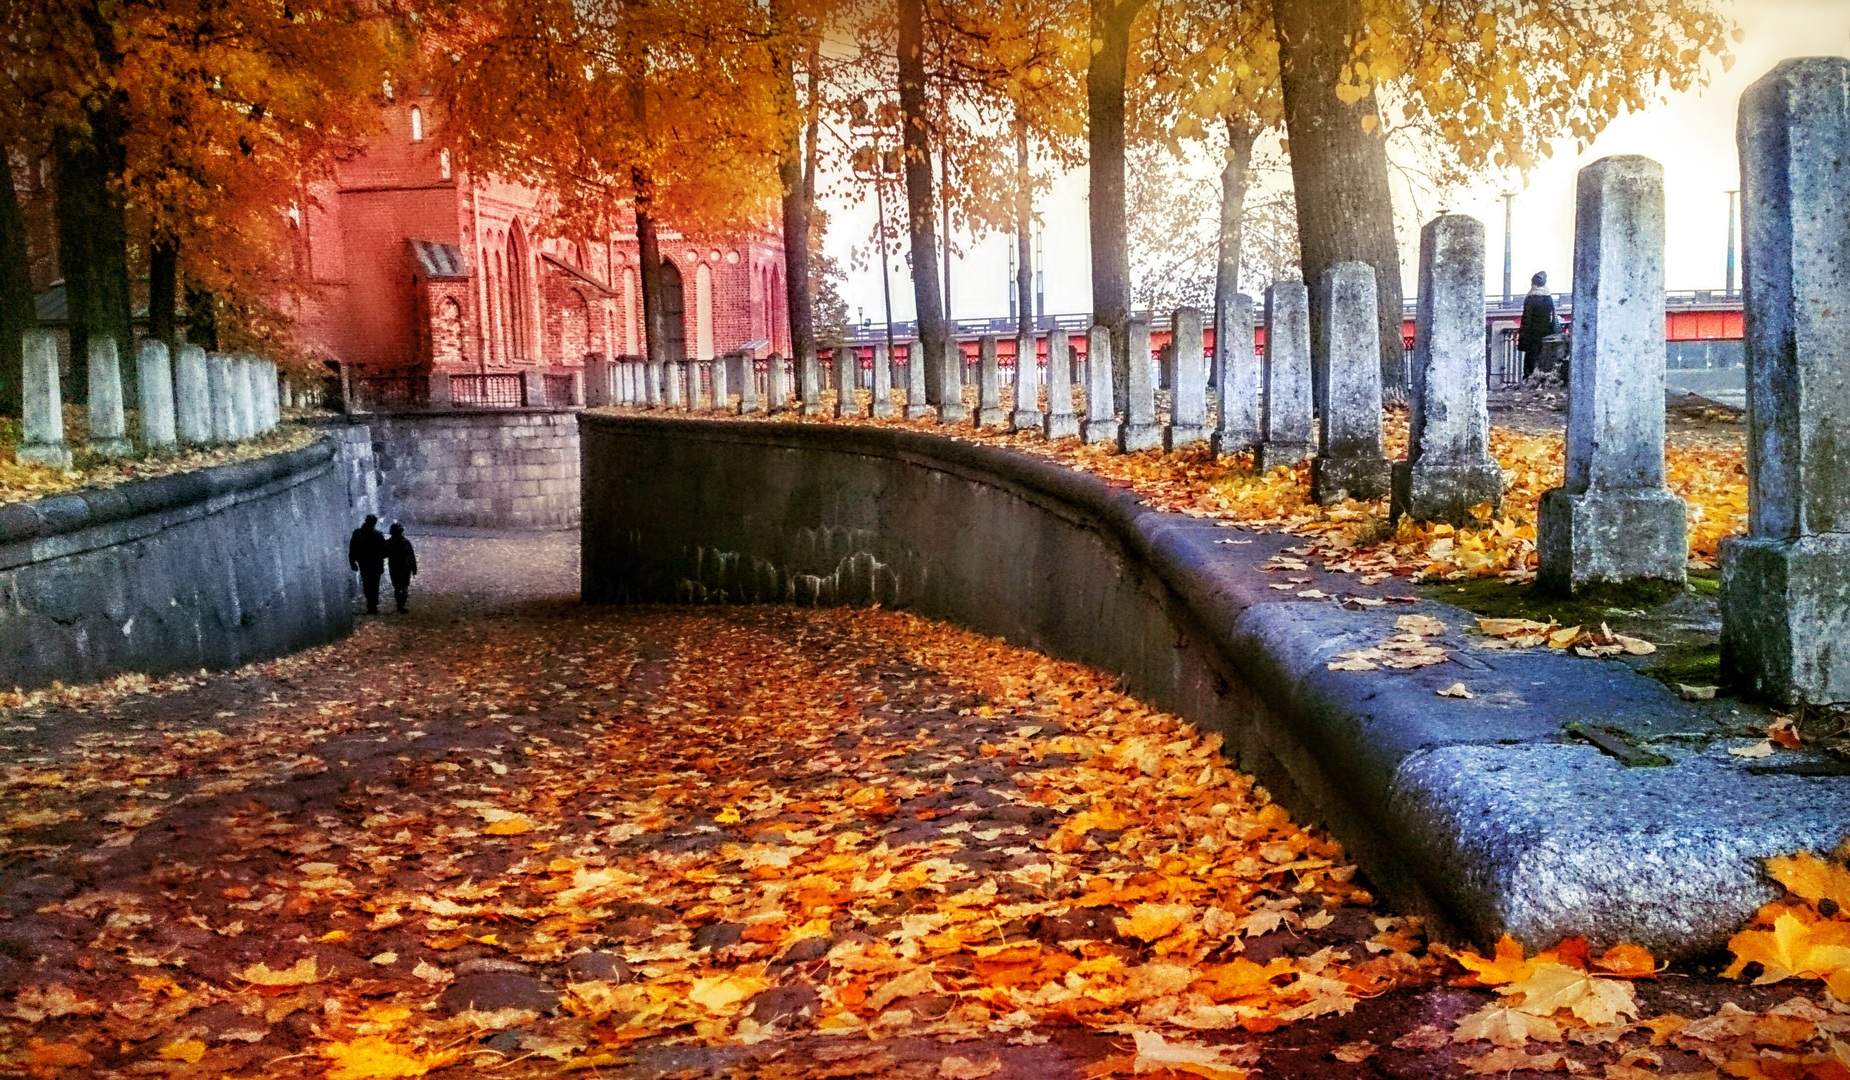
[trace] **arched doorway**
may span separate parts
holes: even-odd
[[[664,337],[662,355],[665,360],[682,360],[686,358],[685,301],[682,274],[671,260],[663,259],[661,275],[662,316],[661,320]]]

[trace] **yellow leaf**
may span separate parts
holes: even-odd
[[[278,971],[261,962],[252,965],[237,973],[239,978],[259,986],[298,986],[317,982],[319,978],[316,959],[311,956],[299,960],[289,968]]]
[[[455,1062],[461,1054],[457,1049],[424,1053],[413,1047],[397,1044],[382,1036],[368,1036],[344,1043],[334,1043],[320,1048],[320,1055],[333,1061],[326,1080],[405,1080],[422,1076]]]
[[[190,1064],[197,1064],[203,1057],[207,1050],[206,1044],[198,1039],[187,1039],[167,1044],[159,1049],[157,1056],[163,1060],[180,1061]]]
[[[1452,954],[1453,959],[1473,973],[1475,985],[1496,986],[1526,978],[1533,968],[1535,962],[1524,958],[1524,950],[1520,944],[1507,934],[1498,941],[1493,957],[1485,958],[1469,950]]]
[[[1136,1073],[1168,1071],[1186,1073],[1212,1080],[1243,1080],[1248,1074],[1226,1060],[1227,1047],[1169,1043],[1159,1033],[1143,1030],[1132,1031],[1136,1052],[1133,1068]]]
[[[771,986],[770,980],[737,972],[712,976],[696,980],[687,993],[687,999],[712,1013],[721,1014],[736,1012],[742,1003]]]
[[[720,824],[732,824],[739,823],[742,819],[740,812],[736,808],[728,807],[715,816],[715,821]]]
[[[1809,853],[1801,853],[1793,856],[1773,858],[1766,861],[1766,868],[1769,876],[1791,893],[1814,904],[1825,899],[1831,899],[1842,910],[1850,911],[1850,870],[1835,862],[1829,862]]]
[[[497,836],[508,836],[521,835],[532,831],[534,827],[533,823],[521,816],[515,816],[486,825],[482,830],[483,834]]]
[[[1531,1040],[1555,1042],[1562,1038],[1561,1025],[1550,1018],[1515,1009],[1505,1002],[1494,1002],[1460,1020],[1452,1037],[1454,1042],[1485,1041],[1503,1047],[1521,1047]]]
[[[1563,1009],[1590,1025],[1599,1026],[1614,1023],[1622,1016],[1636,1017],[1637,1009],[1632,984],[1618,979],[1599,977],[1561,963],[1546,962],[1538,964],[1527,978],[1498,989],[1502,994],[1522,994],[1522,1000],[1515,1008],[1532,1015],[1550,1017]]]
[[[1116,929],[1121,936],[1133,937],[1146,942],[1153,942],[1169,935],[1193,919],[1194,910],[1191,906],[1183,904],[1146,904],[1138,904],[1130,910],[1128,918],[1118,918],[1113,921]]]

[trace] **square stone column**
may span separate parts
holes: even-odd
[[[1463,524],[1471,520],[1471,507],[1487,504],[1500,507],[1504,483],[1502,470],[1490,453],[1484,346],[1484,231],[1482,223],[1467,215],[1440,215],[1422,228],[1410,409],[1410,451],[1408,461],[1395,463],[1391,518],[1410,515],[1416,520]]]
[[[801,356],[798,370],[801,416],[820,416],[824,413],[821,397],[820,360],[813,348],[808,350]]]
[[[1171,423],[1164,430],[1164,446],[1169,451],[1210,441],[1207,423],[1207,398],[1208,362],[1205,350],[1201,311],[1192,307],[1179,307],[1172,314]]]
[[[212,437],[214,442],[231,442],[237,439],[235,366],[231,357],[221,353],[210,353],[208,357],[208,378]]]
[[[1066,330],[1057,326],[1049,329],[1047,336],[1047,398],[1042,430],[1044,437],[1049,440],[1075,437],[1079,434],[1079,420],[1074,411],[1072,363],[1072,351]]]
[[[37,464],[68,470],[72,464],[71,454],[65,443],[57,339],[50,331],[30,330],[23,335],[22,406],[22,441],[15,451],[15,460],[22,464]]]
[[[179,346],[174,375],[176,433],[181,442],[193,445],[213,442],[212,401],[209,382],[207,353],[199,346],[187,344]]]
[[[1581,170],[1577,187],[1573,334],[1564,486],[1543,493],[1538,514],[1539,586],[1561,593],[1633,583],[1680,587],[1686,579],[1687,531],[1684,503],[1664,486],[1665,391],[1664,210],[1662,167],[1646,157],[1626,155],[1604,158]]]
[[[870,403],[870,415],[878,420],[894,416],[892,368],[891,357],[884,342],[877,342],[873,347],[872,382],[872,393]]]
[[[712,363],[712,407],[717,411],[730,414],[733,410],[731,400],[731,370],[737,359],[729,354],[715,359]]]
[[[691,359],[684,362],[685,392],[685,404],[688,411],[702,411],[703,405],[702,368],[705,362],[697,359]]]
[[[91,451],[105,456],[121,456],[131,454],[133,449],[126,436],[126,417],[119,357],[114,339],[105,337],[90,340],[88,351],[88,408],[89,434],[86,444]]]
[[[979,370],[978,399],[975,426],[980,427],[1002,426],[1008,417],[1001,403],[1000,369],[998,359],[998,338],[993,335],[984,335],[979,341]]]
[[[926,373],[921,342],[916,339],[906,344],[907,354],[905,375],[906,385],[906,401],[904,415],[907,420],[918,420],[932,417],[936,414],[928,401],[926,386]]]
[[[969,414],[963,398],[964,357],[960,343],[953,337],[947,336],[944,346],[944,356],[941,368],[942,385],[937,413],[939,423],[944,424],[960,423],[968,419]]]
[[[859,362],[853,351],[845,347],[837,347],[832,352],[830,363],[831,384],[836,396],[834,415],[844,418],[859,418],[866,415],[855,392],[855,372]]]
[[[261,361],[262,375],[260,386],[263,393],[264,423],[264,431],[273,431],[279,426],[281,418],[281,406],[278,368],[274,361],[266,359]]]
[[[1010,428],[1015,431],[1040,430],[1042,422],[1038,385],[1038,348],[1036,335],[1031,331],[1018,335],[1016,341],[1015,386],[1014,407],[1010,415]]]
[[[749,415],[759,412],[761,408],[761,399],[757,389],[755,366],[755,360],[749,353],[739,352],[734,358],[737,365],[738,387],[738,415]]]
[[[1114,399],[1114,381],[1109,328],[1095,324],[1089,329],[1087,355],[1085,363],[1087,374],[1087,417],[1081,426],[1081,438],[1084,443],[1118,443],[1122,432],[1122,426],[1117,416]]]
[[[248,440],[257,434],[256,388],[253,369],[255,365],[253,358],[247,355],[236,355],[231,358],[234,418],[237,439]]]
[[[772,353],[767,363],[767,379],[766,410],[770,415],[787,411],[790,406],[789,376],[786,359],[779,354]]]
[[[1217,416],[1210,440],[1212,453],[1218,456],[1252,449],[1261,442],[1262,365],[1254,347],[1255,336],[1252,298],[1244,294],[1236,294],[1223,317],[1223,325],[1217,328],[1214,355],[1215,371],[1214,378],[1218,407]]]
[[[1263,440],[1255,451],[1255,465],[1261,472],[1282,465],[1295,466],[1313,454],[1310,336],[1307,286],[1300,282],[1280,281],[1269,287],[1265,296],[1266,344],[1263,371],[1265,398],[1262,423]]]
[[[1785,60],[1750,88],[1741,100],[1738,128],[1745,259],[1749,512],[1747,536],[1723,541],[1721,662],[1725,677],[1754,692],[1788,703],[1820,704],[1850,702],[1850,327],[1844,324],[1850,293],[1850,200],[1846,200],[1846,169],[1850,167],[1850,61],[1834,57]]]
[[[158,339],[148,338],[137,344],[137,374],[142,444],[144,449],[162,449],[174,446],[177,441],[177,434],[171,358],[167,345]]]
[[[1342,262],[1325,270],[1319,285],[1323,292],[1325,367],[1327,374],[1326,405],[1319,418],[1321,448],[1311,467],[1311,498],[1326,505],[1348,498],[1370,500],[1387,496],[1391,487],[1391,464],[1383,455],[1378,306],[1374,269],[1364,262]]]
[[[430,408],[441,410],[450,409],[455,405],[450,373],[440,371],[432,371],[428,377],[427,403]]]
[[[1134,317],[1128,326],[1128,360],[1127,399],[1124,404],[1125,420],[1119,436],[1119,446],[1122,453],[1159,448],[1163,445],[1163,432],[1155,417],[1155,369],[1148,320]]]

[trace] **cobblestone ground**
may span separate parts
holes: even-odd
[[[577,551],[571,536],[418,536],[422,575],[409,614],[367,618],[351,640],[233,673],[55,691],[1,712],[0,1072],[49,1076],[388,1077],[480,1075],[954,1077],[1465,1075],[1489,1044],[1453,1044],[1456,1023],[1495,997],[1462,987],[1409,921],[1380,908],[1326,838],[1299,828],[1190,729],[1119,694],[1100,675],[900,614],[779,609],[582,609],[575,604]],[[1646,1013],[1713,1009],[1712,981],[1636,983]],[[1554,1050],[1594,1073],[1653,1032],[1622,1027]],[[1663,1045],[1630,1061],[1698,1068],[1700,1059]],[[1752,1010],[1786,999],[1778,987],[1730,994]]]

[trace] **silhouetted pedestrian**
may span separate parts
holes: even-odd
[[[384,548],[395,596],[396,608],[399,613],[407,612],[408,591],[411,579],[417,574],[417,562],[413,546],[405,535],[402,524],[394,522],[390,528],[390,536],[385,540]]]
[[[360,574],[368,613],[378,613],[380,582],[385,569],[387,540],[377,529],[377,516],[369,514],[362,525],[352,533],[349,545],[350,568]]]
[[[1522,369],[1525,380],[1532,375],[1543,352],[1545,339],[1560,332],[1553,299],[1546,287],[1547,277],[1545,272],[1538,272],[1532,276],[1532,286],[1525,298],[1516,347],[1523,353]]]

